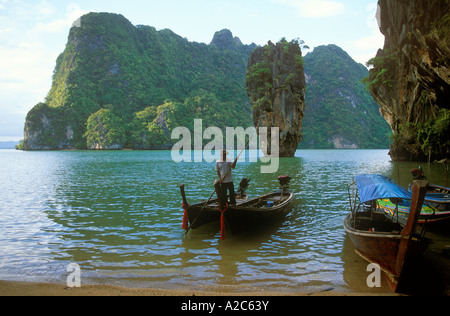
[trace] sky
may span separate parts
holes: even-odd
[[[321,45],[336,44],[348,52],[353,59],[363,64],[376,55],[377,50],[383,47],[384,37],[379,30],[376,19],[377,0],[156,0],[0,0],[0,141],[6,141],[23,139],[23,131],[26,114],[36,104],[44,101],[51,87],[52,77],[57,57],[64,50],[71,25],[80,17],[89,12],[110,12],[122,14],[135,25],[150,25],[158,30],[170,29],[177,34],[195,42],[210,43],[216,31],[227,28],[245,44],[265,45],[269,41],[276,42],[284,37],[288,40],[300,38],[312,49]]]

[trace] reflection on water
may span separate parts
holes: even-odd
[[[386,150],[307,150],[298,151],[295,158],[281,158],[278,174],[260,174],[260,163],[240,163],[233,172],[236,183],[243,177],[253,178],[248,191],[252,197],[278,188],[277,175],[287,174],[292,177],[291,189],[296,195],[291,212],[282,220],[232,236],[229,232],[225,241],[219,241],[219,224],[215,223],[190,232],[186,239],[181,229],[182,211],[178,183],[185,183],[188,200],[192,203],[211,196],[215,176],[214,163],[173,163],[169,151],[69,152],[30,152],[0,151],[1,197],[0,205],[0,279],[17,279],[65,282],[67,265],[72,262],[80,265],[83,283],[101,283],[168,288],[210,289],[214,287],[230,287],[237,290],[272,291],[319,291],[332,288],[337,290],[381,293],[389,291],[384,282],[381,289],[369,289],[366,284],[367,264],[354,253],[354,249],[346,238],[342,223],[348,211],[347,186],[355,175],[362,173],[378,173],[393,177],[399,173],[403,185],[409,181],[408,167],[400,166],[399,170],[391,163]],[[428,170],[423,166],[429,178],[443,184],[442,173],[434,165]]]

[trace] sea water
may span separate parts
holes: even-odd
[[[190,204],[206,199],[213,193],[216,174],[213,163],[174,163],[170,151],[65,151],[31,152],[0,150],[0,280],[10,280],[66,283],[69,265],[78,265],[82,284],[107,284],[140,287],[203,290],[210,291],[228,289],[234,291],[317,292],[330,290],[373,293],[390,292],[384,280],[380,288],[368,288],[367,283],[367,263],[356,255],[352,244],[346,236],[342,223],[349,209],[347,188],[354,176],[364,173],[376,173],[389,176],[405,187],[412,179],[408,170],[419,166],[413,163],[395,164],[391,161],[387,150],[302,150],[297,152],[294,158],[281,158],[277,174],[261,174],[261,162],[240,162],[232,173],[237,185],[242,177],[252,178],[247,192],[252,197],[278,189],[277,175],[288,175],[292,177],[290,189],[295,195],[289,214],[280,220],[234,235],[227,231],[225,241],[220,240],[220,223],[214,223],[192,231],[186,236],[181,228],[183,215],[179,184],[185,184],[187,198]],[[445,185],[445,173],[440,165],[424,166],[428,178],[434,182]]]

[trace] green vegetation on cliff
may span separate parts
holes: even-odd
[[[303,59],[299,40],[293,40],[289,42],[284,37],[276,45],[272,43],[264,46],[260,59],[248,68],[246,78],[247,93],[253,93],[252,97],[256,100],[253,106],[259,106],[273,98],[274,89],[288,89],[292,84],[294,79],[300,80],[296,77],[303,77]],[[277,51],[277,47],[282,47],[281,51]],[[287,61],[292,61],[288,65]],[[286,64],[282,64],[284,60]],[[261,99],[264,101],[257,101]]]
[[[89,149],[121,149],[126,141],[125,124],[122,119],[117,116],[109,109],[102,109],[88,117],[87,123],[87,130],[85,134],[87,145]]]
[[[243,109],[239,103],[232,101],[222,101],[217,98],[216,94],[204,91],[200,91],[187,98],[182,102],[166,100],[163,104],[157,107],[147,107],[142,111],[135,113],[131,125],[131,129],[130,142],[127,147],[138,149],[152,148],[157,149],[169,149],[171,145],[170,141],[172,129],[181,126],[186,127],[193,132],[194,128],[194,119],[199,118],[203,118],[203,127],[215,126],[224,130],[228,126],[251,126],[251,122],[247,121],[252,118],[248,113],[248,108]]]
[[[305,76],[307,81],[306,104],[306,111],[303,123],[304,136],[300,148],[388,148],[390,128],[379,112],[379,108],[361,80],[369,75],[367,68],[357,63],[344,51],[336,45],[319,46],[304,57]]]
[[[184,126],[192,130],[194,119],[203,119],[203,127],[216,126],[223,129],[228,126],[253,126],[252,109],[246,90],[246,73],[249,55],[256,45],[244,45],[227,30],[217,31],[210,45],[188,41],[167,29],[159,31],[149,26],[134,26],[122,15],[106,13],[89,13],[81,18],[81,27],[75,26],[71,28],[65,50],[57,59],[51,88],[44,103],[39,103],[28,113],[25,124],[23,150],[41,150],[83,148],[113,149],[118,148],[151,149],[166,149],[171,147],[171,132],[175,127]],[[322,50],[318,48],[315,52],[303,58],[297,53],[294,63],[298,69],[304,65],[308,77],[306,111],[304,121],[305,147],[314,148],[333,147],[334,142],[354,143],[363,148],[385,147],[387,141],[385,123],[376,116],[364,90],[355,82],[362,78],[350,77],[336,70],[347,70],[348,59],[339,57],[344,53],[339,49],[328,53],[317,60],[313,59]],[[279,83],[268,77],[271,70],[263,66],[255,68],[254,76],[263,83],[262,95],[273,88],[278,88]],[[281,82],[286,90],[295,77],[286,75]],[[358,110],[353,111],[346,108],[354,95]],[[282,39],[287,54],[292,49],[291,42]],[[358,136],[360,125],[365,128],[362,133],[373,137]],[[344,87],[346,81],[355,83]]]
[[[293,40],[289,42],[284,38],[275,44],[269,41],[267,45],[255,49],[250,55],[247,68],[246,84],[247,92],[250,98],[253,109],[253,121],[255,126],[268,128],[279,127],[279,156],[284,157],[293,157],[302,138],[302,123],[305,110],[305,92],[306,88],[302,54],[299,40]]]
[[[424,122],[420,122],[416,124],[412,123],[403,123],[399,125],[398,132],[393,136],[394,141],[392,145],[391,150],[395,152],[406,151],[410,154],[410,157],[421,158],[421,160],[426,160],[431,161],[433,155],[436,157],[444,157],[448,156],[447,148],[450,148],[450,110],[445,109],[441,109],[435,118],[431,118]]]
[[[81,18],[81,27],[72,27],[65,50],[57,59],[52,86],[45,103],[30,111],[26,123],[24,148],[32,149],[87,148],[93,139],[101,137],[93,130],[87,130],[88,120],[92,114],[104,109],[100,114],[110,113],[123,121],[126,137],[120,139],[122,146],[137,148],[157,148],[168,141],[166,128],[189,125],[193,118],[202,118],[205,125],[230,126],[248,126],[252,124],[250,107],[245,88],[245,74],[248,55],[254,46],[241,44],[234,38],[234,50],[222,49],[213,43],[209,45],[190,42],[168,30],[159,31],[149,26],[134,26],[121,15],[105,13],[89,13]],[[137,125],[138,115],[141,111],[154,112],[153,121]],[[168,104],[176,107],[177,113],[171,118],[170,114],[173,109]],[[160,120],[162,112],[173,121]],[[137,137],[140,133],[148,138],[142,140]],[[218,35],[231,34],[227,29]]]

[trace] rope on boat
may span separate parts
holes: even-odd
[[[221,208],[220,202],[218,205],[218,208],[221,214],[221,220],[220,218],[221,226],[221,235],[220,239],[223,240],[225,239],[225,222],[224,213],[228,210],[229,206],[227,202],[226,207],[225,207],[223,211]]]
[[[182,207],[184,210],[183,222],[182,227],[183,230],[188,230],[188,211],[190,207],[191,206],[187,203],[188,204],[183,203],[182,206]]]

